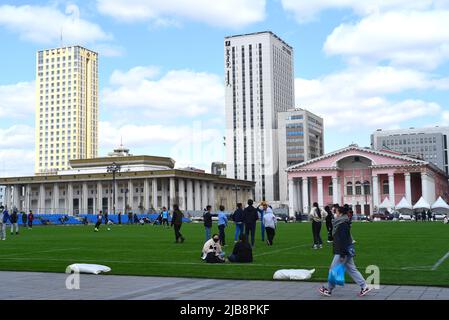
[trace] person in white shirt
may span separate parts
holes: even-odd
[[[265,201],[263,204],[264,215],[263,213],[263,221],[266,233],[267,233],[267,244],[271,246],[272,244],[273,246],[273,239],[274,239],[277,220],[274,214],[273,215],[273,210],[268,205]]]
[[[320,235],[322,223],[325,219],[327,214],[326,215],[326,211],[320,209],[318,203],[314,202],[313,205],[309,215],[309,217],[312,221],[312,229],[314,242],[313,247],[313,249],[321,249],[322,247],[322,240]]]
[[[211,239],[205,242],[202,252],[202,259],[206,261],[208,263],[221,263],[225,262],[224,257],[225,253],[222,250],[221,246],[219,242],[220,239],[218,234],[214,234]]]

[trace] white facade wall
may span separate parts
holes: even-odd
[[[262,32],[253,34],[226,37],[224,45],[225,89],[226,120],[227,174],[228,178],[251,180],[256,182],[255,193],[255,201],[264,199],[270,201],[279,200],[279,180],[277,129],[277,113],[294,107],[294,82],[293,49],[271,32]]]

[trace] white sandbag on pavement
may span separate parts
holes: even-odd
[[[315,271],[315,269],[308,270],[304,269],[282,269],[277,271],[276,271],[273,276],[274,281],[275,280],[303,280],[310,279]]]
[[[65,272],[68,273],[76,272],[77,273],[83,273],[98,274],[102,272],[107,272],[111,271],[111,268],[107,266],[94,264],[72,264],[68,266],[67,267]]]

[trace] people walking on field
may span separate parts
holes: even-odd
[[[32,229],[34,217],[34,213],[33,215],[32,210],[29,210],[28,219],[28,228],[31,229]]]
[[[207,204],[206,209],[203,214],[203,222],[205,230],[205,237],[206,241],[210,240],[211,236],[212,220],[211,208],[212,208],[209,204],[208,206]]]
[[[309,215],[312,221],[313,245],[313,249],[315,249],[322,248],[322,240],[320,235],[322,224],[323,218],[323,211],[319,208],[318,203],[314,202],[313,205]]]
[[[183,214],[176,203],[173,206],[173,213],[171,222],[171,226],[174,227],[175,235],[175,239],[176,239],[175,243],[179,243],[179,239],[180,240],[182,244],[185,240],[185,239],[180,232],[180,230],[182,226],[182,222]]]
[[[430,209],[427,211],[427,219],[428,221],[432,221],[432,213]]]
[[[247,237],[245,234],[241,233],[239,237],[239,242],[235,243],[232,254],[228,256],[228,258],[229,262],[246,263],[251,263],[253,260],[252,252],[252,248],[250,244],[248,242]]]
[[[265,227],[266,228],[264,228],[267,234],[267,243],[269,246],[273,245],[273,240],[275,235],[275,231],[277,222],[276,216],[275,216],[271,207],[270,208],[266,202],[263,205],[263,223]]]
[[[133,224],[133,215],[131,211],[129,211],[127,215],[128,217],[127,225],[128,224]]]
[[[257,206],[256,210],[260,213],[261,229],[261,238],[263,242],[265,239],[265,231],[264,218],[264,214],[265,212],[263,208],[267,202],[263,201]],[[261,206],[262,208],[262,209],[260,208]]]
[[[121,210],[118,214],[118,224],[121,225],[121,217],[122,215]]]
[[[424,209],[421,213],[421,219],[423,222],[426,221],[426,213]]]
[[[169,227],[169,212],[165,206],[164,208],[163,206],[161,215],[162,219],[162,225],[166,225],[164,226]]]
[[[244,230],[243,217],[243,212],[242,203],[237,203],[237,207],[233,214],[232,219],[234,221],[235,225],[235,231],[234,242],[238,242],[237,241],[242,233],[243,235]]]
[[[222,250],[222,248],[220,244],[220,240],[219,235],[215,234],[211,238],[207,240],[203,246],[201,258],[207,262],[208,263],[224,263],[225,261],[224,257],[225,253]]]
[[[220,205],[218,213],[218,224],[220,243],[223,247],[224,246],[226,245],[225,238],[225,228],[227,227],[228,219],[225,212],[224,213],[225,207],[222,205]]]
[[[11,228],[11,235],[13,235],[15,229],[15,234],[18,235],[19,233],[18,216],[18,212],[17,208],[14,208],[10,216]]]
[[[2,206],[0,206],[0,239],[2,240],[6,240],[6,224],[9,219],[9,214],[7,209]]]
[[[23,210],[22,212],[22,216],[21,214],[22,221],[22,225],[25,229],[27,225],[27,215]]]
[[[327,240],[328,243],[332,243],[333,239],[332,234],[332,221],[334,217],[333,211],[337,210],[336,209],[335,206],[337,205],[334,205],[332,209],[332,212],[329,206],[326,206],[324,210],[325,210],[326,214],[325,223],[326,223],[327,235],[328,239]]]
[[[359,296],[364,296],[373,289],[367,285],[365,280],[357,268],[354,262],[355,251],[350,232],[350,224],[348,215],[347,217],[347,212],[343,207],[339,207],[336,212],[333,222],[333,228],[332,232],[333,238],[333,252],[334,256],[330,267],[330,271],[339,264],[344,264],[346,272],[350,275],[354,282],[360,286]],[[329,282],[327,287],[323,287],[319,288],[319,293],[325,296],[330,296],[335,287],[334,283]]]
[[[256,209],[253,205],[253,200],[249,199],[247,203],[249,205],[244,209],[243,214],[243,221],[245,225],[245,233],[248,238],[250,233],[251,233],[251,244],[253,248],[255,244],[255,236],[256,222],[258,219],[258,213]]]
[[[94,231],[97,232],[99,231],[99,228],[101,224],[103,219],[103,215],[101,210],[100,210],[98,215],[97,216],[97,221],[95,225]]]

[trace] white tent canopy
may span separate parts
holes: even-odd
[[[386,209],[390,211],[392,206],[390,201],[388,197],[387,196],[381,204],[380,204],[378,208],[381,209]]]
[[[436,212],[449,213],[449,205],[440,197],[431,205],[432,211]]]
[[[430,205],[422,196],[419,200],[413,207],[414,210],[421,209],[421,210],[426,209],[430,209]]]
[[[405,197],[403,197],[400,202],[396,205],[396,210],[402,213],[404,213],[409,212],[409,213],[413,211],[413,207],[412,206]]]

